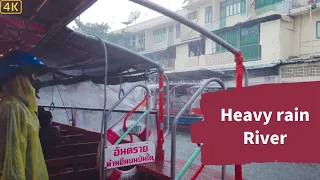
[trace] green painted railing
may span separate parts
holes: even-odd
[[[122,135],[121,136],[116,142],[114,145],[118,145],[133,129],[138,123],[142,121],[149,112],[147,109],[138,119],[139,120],[137,120],[130,126],[126,132]]]
[[[197,147],[197,148],[193,153],[186,163],[178,174],[177,173],[176,180],[180,180],[182,177],[186,172],[192,164],[193,162],[197,157],[200,153],[201,152],[201,148],[202,144],[199,144],[201,145]]]

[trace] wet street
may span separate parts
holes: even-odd
[[[284,163],[251,163],[243,166],[243,177],[248,180],[320,180],[320,164],[306,164]],[[184,130],[182,131],[177,131],[177,152],[176,157],[179,159],[187,160],[191,155],[197,146],[191,142],[190,135],[188,131]],[[170,147],[171,131],[166,138],[166,141],[164,147],[166,151],[166,156],[170,156]],[[227,166],[227,173],[234,175],[234,166]],[[221,170],[221,166],[209,166],[217,170]],[[200,164],[200,155],[195,161],[196,164]]]

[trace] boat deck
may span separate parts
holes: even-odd
[[[98,180],[99,178],[98,168],[96,166],[96,159],[100,135],[99,133],[84,130],[60,124],[55,124],[59,125],[62,130],[63,142],[49,147],[43,148],[44,153],[49,174],[51,180]],[[138,166],[139,170],[141,173],[138,179],[157,179],[161,180],[170,179],[170,161],[166,161],[161,163],[154,163],[142,164]],[[197,178],[200,180],[216,180],[221,179],[221,172],[211,169],[205,167]],[[200,166],[193,164],[185,174],[182,179],[186,180],[190,180]],[[177,160],[176,167],[176,171],[179,172],[185,163],[185,161]],[[234,176],[227,175],[225,180],[234,180]]]
[[[170,180],[170,161],[166,160],[165,162],[158,163],[154,163],[142,164],[138,166],[139,170],[155,178],[163,180]],[[222,172],[211,169],[204,167],[200,174],[199,175],[196,179],[203,180],[221,180],[221,173]],[[200,166],[195,164],[192,164],[185,174],[181,179],[182,180],[190,180],[193,176]],[[182,168],[185,165],[186,161],[178,160],[176,160],[176,172],[179,172]],[[225,180],[235,180],[234,176],[229,175],[225,175]]]

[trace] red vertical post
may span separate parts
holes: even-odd
[[[235,55],[236,69],[236,88],[242,88],[243,74],[243,59],[241,51],[239,51],[237,55],[236,57]],[[235,165],[235,180],[242,180],[242,165]]]
[[[204,166],[202,163],[201,165],[197,171],[195,173],[190,180],[196,180],[196,179],[199,175],[203,169],[204,167]]]
[[[241,51],[239,51],[237,56],[235,56],[236,68],[236,87],[238,88],[242,88],[243,74],[243,59]]]
[[[157,162],[163,162],[164,160],[163,146],[164,140],[164,72],[162,71],[159,76],[159,121],[160,125],[158,131],[157,156]]]

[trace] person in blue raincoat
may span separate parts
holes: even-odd
[[[16,51],[11,53],[0,59],[0,84],[1,88],[0,113],[0,170],[1,176],[0,180],[49,180],[48,174],[39,138],[39,121],[36,114],[38,110],[36,98],[36,93],[40,87],[39,82],[35,78],[37,74],[41,74],[46,70],[46,66],[38,59],[29,53],[21,51]]]

